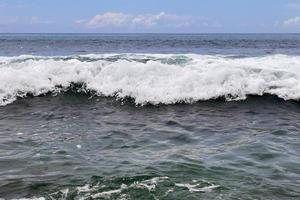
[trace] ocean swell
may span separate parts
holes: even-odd
[[[133,98],[137,105],[154,104],[173,104],[179,102],[189,103],[223,97],[227,100],[241,100],[246,99],[248,95],[256,95],[271,94],[287,100],[292,99],[297,101],[300,97],[300,56],[282,55],[271,55],[259,57],[250,57],[240,58],[235,56],[186,54],[182,55],[170,54],[105,54],[101,55],[91,55],[60,57],[21,56],[17,57],[0,57],[0,105],[6,105],[13,102],[18,98],[30,95],[36,96],[48,93],[56,94],[65,91],[74,84],[83,84],[84,86],[81,91],[93,93],[100,96],[113,96],[119,99],[123,99],[128,97]]]

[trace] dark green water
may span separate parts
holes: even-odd
[[[299,199],[300,195],[299,189],[300,185],[299,132],[300,121],[299,116],[300,107],[298,102],[290,101],[286,102],[270,96],[258,97],[251,97],[246,101],[239,102],[211,101],[201,102],[189,105],[184,104],[137,107],[129,102],[124,104],[109,98],[88,98],[88,96],[72,93],[65,93],[55,97],[49,96],[21,99],[12,104],[0,108],[0,169],[0,195],[6,199],[42,197],[46,199],[279,199]]]
[[[109,199],[148,200],[200,200],[300,200],[300,34],[0,34],[0,199],[77,200]]]

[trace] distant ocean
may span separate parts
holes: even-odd
[[[73,199],[77,200],[108,199],[178,200],[185,199],[215,199],[226,200],[233,199],[292,200],[300,198],[300,34],[0,34],[0,199]]]

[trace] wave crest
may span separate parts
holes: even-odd
[[[276,55],[240,58],[233,56],[211,55],[194,55],[190,54],[180,55],[140,54],[130,54],[114,55],[94,55],[59,57],[22,56],[16,57],[0,57],[0,105],[5,105],[14,101],[19,97],[23,97],[29,94],[36,96],[50,92],[55,94],[66,90],[74,84],[80,84],[84,86],[80,92],[92,92],[101,96],[114,96],[122,99],[128,97],[133,98],[136,104],[143,105],[148,103],[153,104],[171,104],[179,102],[191,103],[196,101],[213,99],[224,97],[228,100],[239,100],[246,99],[247,95],[257,95],[270,94],[275,95],[286,100],[291,99],[298,100],[300,96],[300,56]]]

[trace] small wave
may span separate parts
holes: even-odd
[[[189,193],[209,193],[220,186],[204,181],[200,181],[194,180],[190,183],[172,183],[169,177],[153,177],[153,178],[142,180],[137,181],[137,180],[130,183],[125,183],[121,182],[118,186],[113,187],[108,183],[99,182],[95,184],[88,184],[80,186],[73,188],[67,188],[47,195],[43,197],[36,198],[36,197],[24,199],[25,200],[33,200],[56,199],[67,199],[72,198],[85,200],[83,199],[136,199],[130,195],[138,191],[143,193],[146,196],[150,196],[156,199],[164,198],[178,190],[178,188],[186,188]],[[17,200],[23,200],[22,198]]]
[[[18,98],[22,98],[28,95],[37,96],[50,93],[54,95],[76,87],[76,92],[92,93],[99,96],[112,97],[119,99],[132,98],[137,105],[156,104],[193,103],[197,101],[215,99],[222,97],[229,101],[234,100],[244,100],[250,95],[259,95],[270,94],[286,100],[298,100],[300,96],[300,56],[278,55],[271,55],[259,57],[243,57],[239,58],[232,56],[214,55],[200,55],[186,54],[182,55],[168,54],[104,54],[102,55],[85,55],[62,57],[23,56],[15,57],[0,57],[0,105],[6,105],[13,102]]]
[[[25,198],[15,199],[11,199],[14,200],[45,200],[45,198],[43,197],[34,197],[30,198]],[[0,198],[0,200],[1,200],[1,199]]]
[[[187,184],[178,183],[174,184],[178,187],[186,188],[190,191],[188,192],[211,192],[212,190],[220,187],[221,186],[212,184],[203,186],[203,183],[196,183],[194,182],[193,184],[185,183]]]

